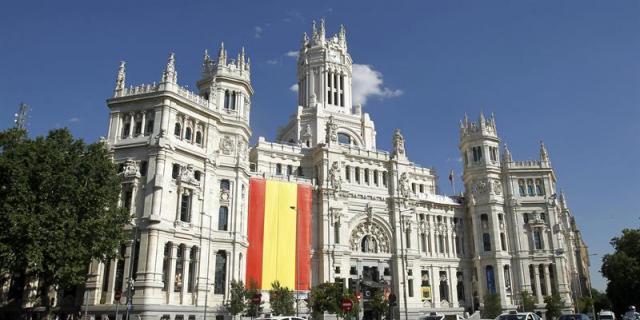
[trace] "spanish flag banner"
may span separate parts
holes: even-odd
[[[248,226],[248,240],[246,280],[248,284],[255,282],[262,290],[270,290],[272,282],[278,280],[282,286],[297,290],[308,290],[310,286],[311,209],[312,201],[311,186],[287,182],[252,178],[250,182],[249,197]]]

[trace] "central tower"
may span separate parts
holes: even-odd
[[[305,31],[298,58],[298,70],[297,74],[299,93],[299,105],[312,108],[321,107],[328,111],[346,114],[352,114],[351,91],[352,67],[352,59],[347,51],[346,32],[342,24],[338,33],[330,38],[326,38],[325,24],[323,19],[318,30],[314,21],[312,28],[312,34],[310,39]]]
[[[352,59],[347,50],[346,29],[341,25],[338,33],[330,37],[326,36],[325,22],[321,19],[319,28],[313,21],[311,37],[305,32],[301,44],[297,64],[298,108],[296,115],[290,119],[289,123],[278,132],[277,141],[294,144],[309,148],[322,143],[328,143],[326,132],[328,126],[337,126],[337,142],[357,147],[371,150],[375,149],[375,127],[368,114],[362,112],[362,106],[352,106]]]

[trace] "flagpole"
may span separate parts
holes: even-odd
[[[456,195],[455,180],[455,174],[453,169],[450,171],[449,178],[453,192],[453,195]]]

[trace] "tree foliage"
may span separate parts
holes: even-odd
[[[591,292],[593,299],[593,305],[596,313],[597,313],[602,310],[611,310],[611,303],[608,298],[607,295],[592,287]]]
[[[382,289],[378,289],[377,291],[376,289],[372,298],[369,303],[371,310],[379,316],[385,315],[388,312],[389,308],[389,301],[384,297],[384,293]]]
[[[564,302],[558,292],[553,292],[552,295],[544,297],[544,303],[546,304],[545,308],[547,309],[547,319],[551,319],[558,318],[562,314],[562,310],[566,307]]]
[[[482,318],[488,318],[492,319],[498,316],[502,313],[501,301],[499,293],[491,293],[484,296],[484,308],[482,311]]]
[[[327,283],[322,283],[312,288],[309,295],[309,305],[314,315],[314,319],[326,312],[335,314],[339,312],[340,304],[340,298],[344,291],[342,287],[339,283],[333,283],[325,282]]]
[[[87,145],[81,140],[76,140],[67,129],[51,130],[46,137],[28,138],[25,131],[11,129],[0,133],[0,220],[5,225],[0,235],[0,271],[10,273],[12,283],[9,294],[10,304],[15,308],[21,308],[24,284],[31,279],[39,278],[41,305],[49,311],[48,289],[54,285],[63,290],[83,284],[86,280],[87,272],[91,260],[114,256],[116,248],[125,240],[126,236],[123,226],[129,219],[128,213],[118,207],[121,180],[105,146],[101,143]]]
[[[640,303],[640,271],[640,229],[623,229],[621,237],[614,237],[610,242],[615,251],[611,254],[606,254],[603,258],[603,263],[601,268],[601,272],[608,280],[606,293],[611,302],[616,313],[624,313],[629,305],[639,305]]]
[[[535,308],[535,300],[533,296],[529,292],[525,290],[520,292],[521,306],[523,312],[534,312]]]
[[[261,295],[258,284],[255,280],[251,279],[249,282],[248,287],[245,291],[245,296],[247,301],[246,312],[245,316],[252,317],[258,317],[261,313],[263,308],[262,305],[263,303],[261,298],[259,303],[254,303],[252,299],[257,295]]]
[[[232,316],[236,316],[244,311],[246,306],[246,290],[242,281],[232,280],[230,284],[230,295],[229,302],[227,306],[227,310]]]
[[[272,283],[272,287],[269,293],[270,298],[271,310],[272,314],[276,316],[283,315],[292,315],[295,313],[294,306],[295,299],[293,293],[290,289],[286,287],[282,287],[280,283],[277,280]]]

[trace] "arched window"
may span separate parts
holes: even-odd
[[[495,295],[496,291],[494,273],[493,267],[491,265],[487,266],[486,266],[485,270],[487,283],[487,288],[489,292],[490,293]]]
[[[218,226],[218,230],[221,231],[227,231],[228,229],[228,207],[224,206],[219,207]]]
[[[533,183],[533,180],[531,179],[527,179],[527,187],[528,195],[530,196],[534,196],[535,194]]]
[[[488,215],[486,214],[481,214],[481,222],[482,228],[488,228]]]
[[[507,292],[511,292],[511,284],[510,269],[509,265],[505,265],[504,268],[504,274],[505,288]]]
[[[336,134],[338,135],[338,141],[340,144],[351,145],[352,141],[351,142],[351,138],[348,134],[340,132],[340,133]]]
[[[191,141],[192,135],[192,129],[189,127],[188,126],[185,130],[185,135],[184,139],[188,141]]]
[[[545,194],[544,185],[541,179],[536,179],[536,190],[538,195],[543,195]]]
[[[519,192],[520,196],[526,196],[525,184],[524,179],[520,179],[518,180]]]
[[[195,290],[195,286],[197,275],[197,268],[196,270],[198,255],[198,247],[194,245],[191,249],[190,253],[189,270],[188,286],[187,288],[188,292],[194,292]]]
[[[534,233],[533,231],[534,243],[534,247],[536,250],[540,250],[543,249],[543,245],[542,232],[540,228],[535,228]]]
[[[191,205],[192,195],[190,190],[186,190],[181,194],[180,201],[180,221],[186,222],[190,222],[191,214],[190,216],[191,210]]]
[[[216,253],[215,271],[214,282],[214,294],[224,294],[225,285],[226,281],[227,257],[226,252],[221,250]]]
[[[172,242],[167,242],[164,249],[163,264],[162,271],[163,291],[167,291],[170,280],[169,277],[169,270],[171,262],[171,258]]]
[[[181,136],[181,132],[182,128],[180,123],[175,123],[174,130],[174,134],[176,137],[180,137]]]
[[[177,249],[177,253],[176,255],[177,257],[176,262],[174,282],[174,292],[181,292],[183,284],[183,279],[185,257],[184,254],[185,249],[184,245],[180,245]]]
[[[488,233],[483,233],[483,248],[485,252],[487,252],[491,251],[491,241],[490,234]]]
[[[202,133],[199,131],[197,131],[195,137],[195,143],[201,145],[202,143]]]

